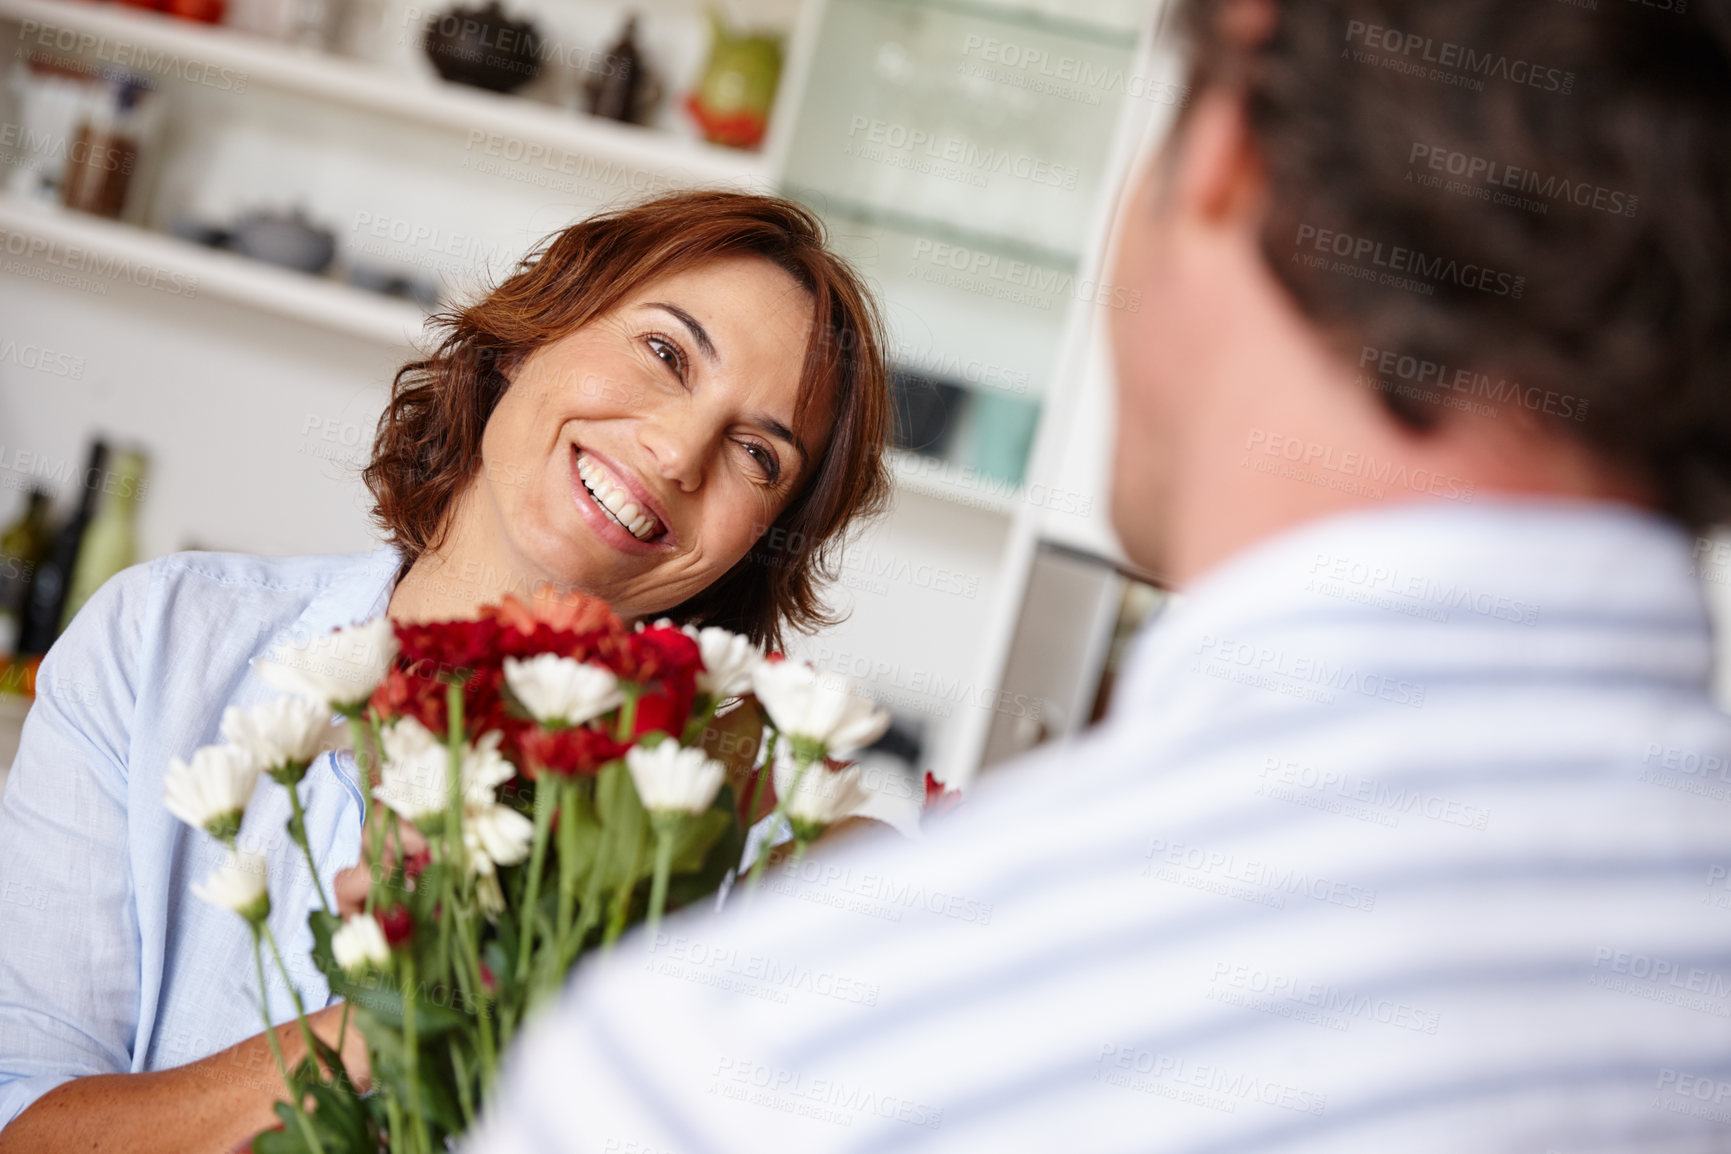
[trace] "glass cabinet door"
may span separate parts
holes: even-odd
[[[937,457],[966,475],[1012,488],[1021,482],[1068,307],[1100,290],[1079,280],[1080,254],[1099,206],[1114,130],[1124,99],[1149,97],[1133,68],[1138,29],[1150,6],[1147,2],[1091,5],[1089,19],[1037,7],[1014,7],[968,0],[828,0],[785,173],[786,190],[823,214],[838,246],[876,283],[891,331],[902,448]]]

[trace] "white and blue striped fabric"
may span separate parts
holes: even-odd
[[[1377,510],[1318,522],[1264,544],[1215,571],[1139,640],[1108,721],[1091,734],[988,776],[965,804],[916,842],[870,837],[781,872],[747,907],[673,919],[580,969],[562,1005],[516,1051],[472,1152],[1124,1152],[1678,1152],[1731,1150],[1731,726],[1710,700],[1711,637],[1686,535],[1662,520],[1612,505],[1520,502]]]

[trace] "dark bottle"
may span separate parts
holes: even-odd
[[[86,529],[94,514],[102,485],[108,450],[105,443],[99,440],[92,443],[87,468],[80,476],[81,490],[77,510],[58,532],[45,560],[37,569],[24,610],[17,650],[20,654],[40,654],[46,652],[58,635],[72,576]]]
[[[26,510],[20,518],[0,533],[0,657],[8,656],[15,651],[22,615],[36,571],[47,553],[51,540],[48,523],[49,494],[44,489],[34,488],[29,493]]]
[[[629,122],[642,123],[648,78],[642,57],[636,42],[637,19],[634,15],[628,18],[619,41],[609,49],[600,75],[591,79],[587,87],[589,112],[594,116]]]

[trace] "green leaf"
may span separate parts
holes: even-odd
[[[667,910],[671,911],[710,897],[717,891],[729,871],[736,868],[744,852],[745,830],[737,820],[737,806],[731,785],[723,785],[711,807],[699,820],[714,820],[709,816],[716,813],[725,815],[725,823],[719,823],[722,832],[708,847],[700,866],[693,872],[676,872],[670,881]]]
[[[735,818],[730,810],[711,808],[703,813],[691,816],[681,823],[679,831],[675,838],[672,866],[674,873],[688,873],[701,870],[711,847],[735,825]]]

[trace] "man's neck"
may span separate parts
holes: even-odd
[[[1412,429],[1393,416],[1378,388],[1400,383],[1376,377],[1373,365],[1362,372],[1326,344],[1257,263],[1260,284],[1239,285],[1212,363],[1204,366],[1201,400],[1177,449],[1163,574],[1180,587],[1245,548],[1286,529],[1341,512],[1408,501],[1469,503],[1493,495],[1551,496],[1653,504],[1643,488],[1597,458],[1569,429],[1518,404],[1493,405],[1490,412],[1469,413],[1441,404],[1447,394],[1434,393],[1436,422],[1426,431]]]

